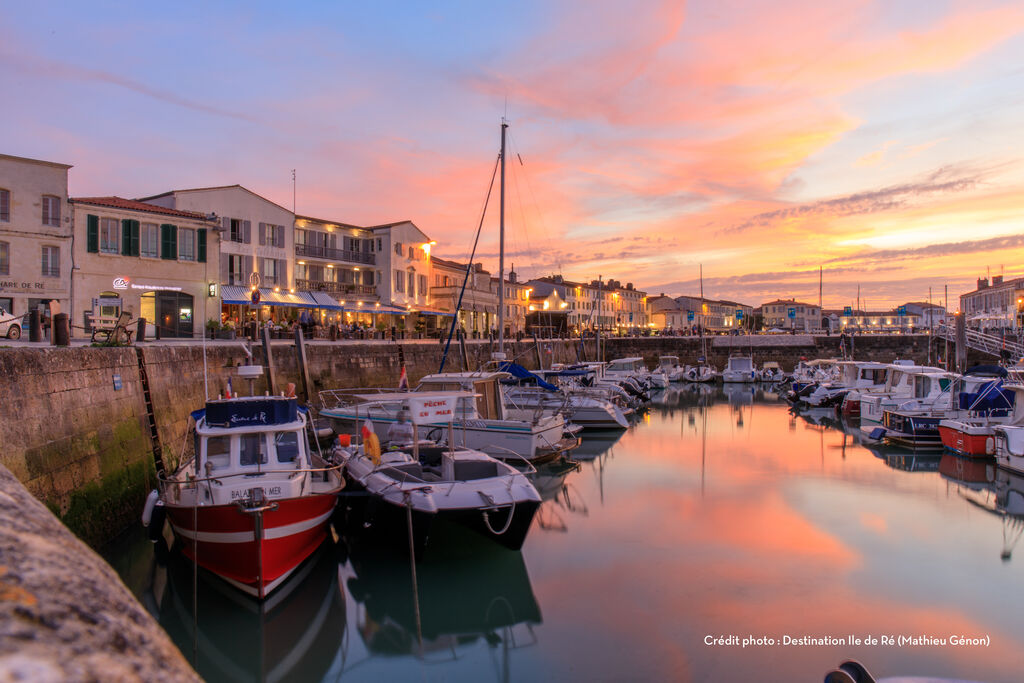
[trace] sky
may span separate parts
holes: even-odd
[[[506,255],[522,278],[559,273],[570,279],[614,278],[654,294],[696,294],[702,267],[705,296],[757,304],[782,296],[817,302],[820,268],[826,307],[860,304],[874,310],[949,293],[951,304],[986,274],[1024,275],[1024,6],[1020,2],[719,0],[703,2],[522,1],[517,3],[437,2],[22,3],[0,0],[1,152],[71,164],[69,194],[140,197],[178,188],[239,183],[290,208],[294,168],[297,213],[362,225],[410,219],[439,243],[433,253],[452,259],[468,259],[499,150],[500,121],[509,121],[506,175]],[[494,187],[475,260],[497,272],[499,191]]]

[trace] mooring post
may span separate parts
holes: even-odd
[[[303,336],[301,326],[296,326],[295,331],[296,353],[298,368],[303,387],[303,393],[305,402],[308,406],[311,401],[311,397],[312,383],[309,374],[307,361],[305,353],[304,337]]]
[[[267,387],[267,392],[272,396],[276,395],[276,387],[275,368],[271,345],[271,329],[266,325],[262,330],[262,339],[264,355],[264,370]]]
[[[964,312],[956,314],[956,366],[958,372],[963,373],[966,367],[967,359],[966,326]]]
[[[465,338],[465,335],[460,329],[459,334],[459,342],[462,359],[463,366],[463,370],[467,372],[469,371],[469,365],[468,356]]]
[[[535,332],[533,339],[538,371],[539,370],[543,370],[544,368],[542,361],[542,357],[538,338]]]

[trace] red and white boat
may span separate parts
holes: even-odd
[[[939,424],[939,431],[943,446],[959,455],[975,457],[990,457],[995,455],[994,426],[1000,423],[992,419],[976,418],[974,419],[964,419],[942,420]]]
[[[161,524],[164,513],[187,558],[261,600],[285,580],[328,536],[330,519],[344,482],[339,469],[311,451],[307,437],[307,417],[292,397],[248,397],[208,401],[204,410],[194,411],[194,454],[171,474],[160,477],[160,491],[151,493],[143,517],[144,522]]]

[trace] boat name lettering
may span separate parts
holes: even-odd
[[[236,414],[232,414],[230,419],[232,424],[238,424],[253,423],[262,424],[266,423],[267,419],[266,413],[262,411],[249,416],[244,416]]]

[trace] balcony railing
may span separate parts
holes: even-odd
[[[301,290],[310,291],[321,291],[336,294],[376,295],[376,288],[371,285],[353,284],[304,279],[296,279],[296,288]]]
[[[375,253],[350,251],[318,246],[302,244],[295,244],[296,256],[338,261],[344,261],[356,263],[375,264]]]

